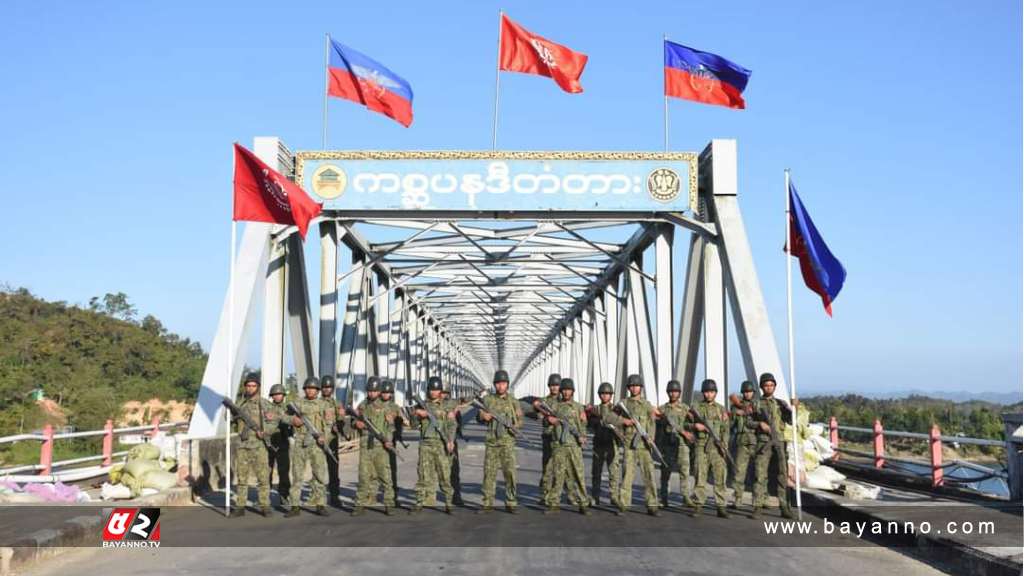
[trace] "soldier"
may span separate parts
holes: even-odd
[[[734,472],[734,499],[729,506],[734,509],[738,508],[743,496],[751,458],[756,452],[757,437],[756,431],[759,427],[752,417],[754,405],[754,384],[749,381],[744,381],[741,385],[742,399],[730,395],[730,401],[733,405],[732,411],[733,433],[736,448],[735,457],[736,466]]]
[[[663,425],[661,434],[662,452],[668,466],[660,469],[660,487],[661,505],[665,508],[669,508],[669,485],[672,472],[678,473],[680,490],[684,505],[692,505],[689,482],[691,465],[689,445],[694,441],[693,435],[686,429],[686,418],[690,408],[687,404],[680,401],[681,386],[678,380],[669,380],[666,389],[669,401],[659,407],[658,414]]]
[[[621,417],[615,412],[612,402],[613,386],[606,382],[599,385],[598,392],[601,403],[591,409],[590,413],[593,418],[595,430],[594,435],[591,482],[591,495],[594,506],[600,505],[601,483],[602,469],[608,467],[610,501],[617,515],[621,515],[623,507],[620,505],[622,464]]]
[[[231,510],[230,517],[240,517],[244,515],[249,490],[254,477],[256,483],[261,515],[265,517],[270,515],[270,485],[269,478],[265,472],[268,468],[268,450],[263,441],[264,436],[272,431],[278,421],[278,416],[268,400],[259,397],[260,378],[254,374],[248,374],[243,384],[244,394],[238,405],[238,410],[248,415],[250,420],[260,428],[254,432],[238,415],[234,419],[239,437],[239,448],[235,468],[236,473],[235,508]]]
[[[549,464],[552,453],[552,434],[551,425],[542,417],[542,465],[541,478],[539,486],[539,502],[543,504],[545,500],[546,489],[551,480]],[[543,399],[547,404],[552,407],[558,402],[559,396],[559,389],[562,377],[557,373],[553,373],[549,375],[547,384],[549,389],[549,394]]]
[[[582,449],[586,441],[585,423],[586,417],[583,405],[573,400],[575,389],[573,380],[565,378],[560,381],[560,401],[554,405],[547,404],[555,413],[545,417],[552,428],[552,444],[553,448],[550,466],[552,470],[552,482],[547,486],[545,514],[558,512],[563,487],[568,489],[571,501],[575,501],[581,514],[590,515],[584,477]]]
[[[396,449],[393,441],[394,425],[399,416],[399,410],[397,406],[381,397],[383,387],[376,377],[371,377],[367,384],[367,398],[357,407],[356,412],[371,424],[386,440],[382,443],[369,429],[366,423],[356,418],[354,426],[360,431],[359,477],[355,506],[351,515],[358,516],[364,513],[365,506],[374,504],[378,490],[383,490],[384,513],[391,516],[396,503],[393,485],[393,474],[390,466],[389,454]]]
[[[451,398],[451,392],[447,387],[442,394],[445,404],[446,410],[454,411],[455,440],[451,457],[451,463],[450,478],[453,490],[453,504],[462,507],[464,503],[461,496],[460,458],[458,439],[465,439],[462,430],[462,414],[458,409],[460,402]]]
[[[482,399],[487,411],[478,411],[476,420],[487,425],[487,431],[485,435],[485,457],[482,490],[482,506],[478,513],[486,513],[491,511],[496,490],[497,473],[500,468],[504,476],[505,504],[506,510],[513,514],[517,514],[516,454],[515,435],[522,423],[523,413],[518,400],[508,393],[509,377],[505,370],[497,370],[494,375],[493,381],[495,393]],[[513,430],[509,431],[499,420],[512,425]]]
[[[627,377],[628,398],[622,401],[635,421],[624,417],[621,422],[624,427],[624,474],[619,505],[620,513],[632,504],[632,491],[635,468],[639,464],[645,488],[645,498],[648,514],[655,516],[661,516],[658,508],[659,502],[654,477],[654,463],[650,451],[635,428],[639,424],[650,435],[654,430],[653,426],[656,409],[641,395],[643,388],[642,378],[636,373]]]
[[[760,376],[759,383],[761,390],[761,397],[754,405],[752,417],[757,424],[757,443],[755,459],[755,483],[753,491],[753,511],[752,518],[759,518],[767,499],[769,466],[774,456],[778,467],[776,479],[776,489],[782,518],[792,519],[793,515],[789,505],[787,489],[788,481],[788,464],[785,441],[783,437],[784,423],[792,417],[791,408],[773,397],[776,385],[774,376],[768,372]]]
[[[714,495],[718,517],[729,518],[725,509],[726,501],[725,491],[726,481],[726,463],[723,455],[713,441],[707,428],[699,422],[694,422],[691,427],[695,432],[694,461],[696,473],[695,501],[691,509],[691,516],[699,515],[706,500],[706,490],[708,470],[709,466],[714,476]],[[715,402],[717,386],[714,380],[707,379],[702,382],[701,389],[704,401],[693,407],[709,425],[724,445],[728,447],[728,414],[725,408]]]
[[[396,449],[388,452],[389,465],[391,472],[394,499],[397,501],[399,491],[398,486],[397,455],[397,445],[402,441],[402,430],[404,426],[408,426],[408,422],[405,421],[400,408],[394,398],[394,383],[390,380],[384,380],[381,384],[380,398],[382,402],[393,407],[398,415],[393,421],[393,432],[391,436],[391,440]]]
[[[416,490],[416,502],[409,514],[420,513],[428,496],[427,492],[434,490],[435,482],[439,481],[441,490],[445,498],[445,513],[453,514],[453,491],[450,481],[450,455],[454,448],[454,413],[446,408],[442,395],[442,380],[435,376],[428,379],[427,388],[428,399],[412,411],[417,420],[420,431],[420,438],[418,468],[418,480]]]
[[[337,455],[339,446],[342,422],[345,412],[344,408],[335,397],[335,381],[333,376],[324,374],[321,378],[321,398],[327,407],[328,427],[323,433],[329,437],[328,447],[333,454]],[[328,501],[331,506],[341,508],[339,469],[333,462],[328,461],[328,475],[329,481],[327,487]]]
[[[275,450],[270,453],[269,465],[271,469],[269,476],[272,478],[275,469],[278,477],[277,492],[279,496],[281,507],[287,509],[290,487],[290,441],[292,434],[292,429],[286,414],[285,396],[286,392],[284,386],[278,383],[273,385],[270,390],[271,406],[277,420],[277,426],[273,427],[270,438]]]
[[[325,504],[324,485],[328,478],[326,457],[322,447],[326,441],[324,432],[327,428],[328,408],[320,398],[320,382],[314,377],[308,377],[303,386],[304,397],[296,402],[296,406],[320,434],[319,438],[314,438],[312,432],[306,429],[302,420],[297,414],[292,416],[291,423],[294,429],[295,438],[291,455],[291,489],[289,499],[291,507],[284,517],[296,517],[300,512],[301,493],[307,461],[312,474],[308,504],[314,506],[318,515],[325,516],[329,514]]]

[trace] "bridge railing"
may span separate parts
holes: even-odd
[[[0,469],[0,475],[4,475],[28,472],[37,472],[41,475],[49,475],[54,468],[65,467],[100,460],[102,466],[112,465],[113,458],[125,455],[127,451],[113,452],[114,436],[141,432],[143,436],[151,438],[161,431],[172,430],[187,427],[187,421],[161,423],[159,416],[154,416],[149,425],[114,428],[113,421],[108,419],[103,429],[63,433],[55,433],[52,425],[46,425],[41,434],[33,433],[0,437],[0,445],[26,441],[40,441],[39,463],[5,468]],[[102,453],[98,455],[82,457],[53,462],[54,443],[58,440],[93,437],[103,436]]]

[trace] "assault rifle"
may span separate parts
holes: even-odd
[[[405,461],[393,445],[389,449],[387,445],[390,441],[384,435],[373,423],[357,410],[353,410],[351,416],[355,420],[363,423],[373,438],[377,440],[387,451],[393,453],[400,461]],[[409,447],[403,440],[399,439],[405,449]]]
[[[337,458],[332,452],[328,446],[326,440],[322,444],[318,441],[323,437],[320,431],[316,429],[308,419],[295,404],[294,402],[289,402],[286,407],[292,414],[299,417],[308,432],[312,435],[314,439],[329,459],[334,462],[335,467],[339,465]]]
[[[261,427],[256,424],[247,413],[241,410],[234,402],[227,398],[223,398],[222,403],[231,413],[235,417],[241,419],[245,426],[255,433],[262,433]],[[276,453],[277,449],[270,441],[268,434],[263,433],[261,439],[264,445],[271,451]]]
[[[728,463],[735,470],[737,465],[729,452],[728,448],[721,440],[709,424],[699,412],[695,408],[691,407],[689,413],[694,421],[702,425],[716,447]]]
[[[600,427],[608,430],[613,434],[620,444],[624,445],[625,441],[624,437],[619,429],[610,423],[605,421],[601,416],[598,406],[588,406],[586,411],[589,416],[598,420]]]
[[[502,416],[494,413],[487,409],[482,399],[482,395],[478,395],[471,400],[471,404],[479,409],[483,413],[490,415],[497,423],[497,428],[498,436],[501,436],[503,430],[508,432],[512,437],[518,437],[518,430]]]
[[[633,444],[632,448],[635,448],[637,438],[641,438],[652,454],[657,463],[663,467],[668,469],[668,465],[656,444],[650,437],[647,432],[640,424],[637,420],[633,418],[626,406],[621,401],[616,404],[616,410],[624,417],[633,421],[633,426],[636,430],[636,434],[633,439]]]
[[[444,442],[446,454],[450,454],[454,451],[449,449],[450,445],[454,444],[454,439],[449,436],[448,434],[444,433],[434,414],[426,406],[423,400],[418,396],[413,396],[410,403],[416,408],[424,410],[427,414],[429,422],[429,428],[435,431]]]
[[[675,423],[673,416],[664,413],[664,418],[665,432],[670,435],[678,434],[680,436],[689,444],[693,444],[695,440],[693,434],[687,431],[681,426]]]
[[[565,418],[558,416],[545,402],[541,401],[536,405],[544,416],[551,416],[557,418],[561,424],[561,434],[559,441],[564,443],[565,433],[568,432],[573,436],[577,443],[581,446],[585,443],[585,438],[582,436],[578,425],[573,425]]]

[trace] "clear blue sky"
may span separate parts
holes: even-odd
[[[735,3],[476,1],[459,2],[312,3],[130,2],[19,2],[4,6],[5,32],[0,38],[5,83],[0,93],[0,149],[7,248],[0,264],[0,282],[26,287],[46,299],[85,303],[90,296],[125,291],[142,312],[155,314],[172,330],[210,344],[226,285],[232,141],[250,144],[254,135],[280,135],[294,150],[320,147],[324,32],[378,59],[412,83],[416,119],[410,130],[341,100],[330,103],[330,147],[386,149],[483,149],[489,147],[499,6],[527,28],[590,55],[581,95],[564,94],[548,79],[504,74],[499,146],[508,149],[662,149],[661,36],[729,58],[752,70],[745,112],[678,101],[671,102],[672,149],[699,151],[711,138],[736,138],[739,146],[741,203],[774,327],[784,351],[785,285],[782,258],[782,169],[790,166],[810,213],[850,275],[829,320],[815,295],[799,286],[795,296],[800,378],[804,391],[922,389],[1020,391],[1022,376],[1021,6],[1016,2],[739,2]]]

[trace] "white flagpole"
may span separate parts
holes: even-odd
[[[667,79],[663,69],[663,81],[664,103],[664,111],[663,115],[664,121],[664,149],[667,153],[669,149],[669,100],[666,88]],[[662,51],[664,60],[664,55],[665,45],[668,41],[667,34],[663,34],[663,42]]]
[[[329,72],[329,62],[330,36],[328,32],[325,36],[325,56],[324,60],[325,64],[324,68],[325,82],[325,86],[323,94],[323,108],[322,113],[323,117],[322,122],[322,149],[327,150],[328,128],[328,95],[330,79]]]
[[[228,299],[229,311],[228,336],[227,340],[228,350],[227,374],[226,381],[225,398],[232,399],[233,386],[232,381],[233,366],[235,362],[233,341],[234,323],[235,262],[236,258],[236,234],[237,224],[232,215],[231,230],[231,240],[229,276],[229,295]],[[230,515],[231,497],[231,449],[230,445],[231,431],[231,418],[230,411],[224,408],[225,418],[225,468],[226,472],[225,487],[225,514]]]
[[[791,401],[796,399],[795,365],[792,296],[791,248],[790,244],[791,232],[790,170],[785,169],[786,219],[786,250],[787,306],[789,379],[791,392]],[[802,459],[802,452],[799,448],[797,438],[797,411],[790,401],[792,409],[791,414],[792,438],[795,475],[795,481],[796,503],[798,519],[802,521],[802,509],[800,475]]]
[[[503,16],[503,11],[499,9],[499,30],[497,46],[496,75],[494,105],[492,132],[492,151],[496,150],[498,119],[499,100],[500,90],[500,71],[501,49],[502,24]]]

